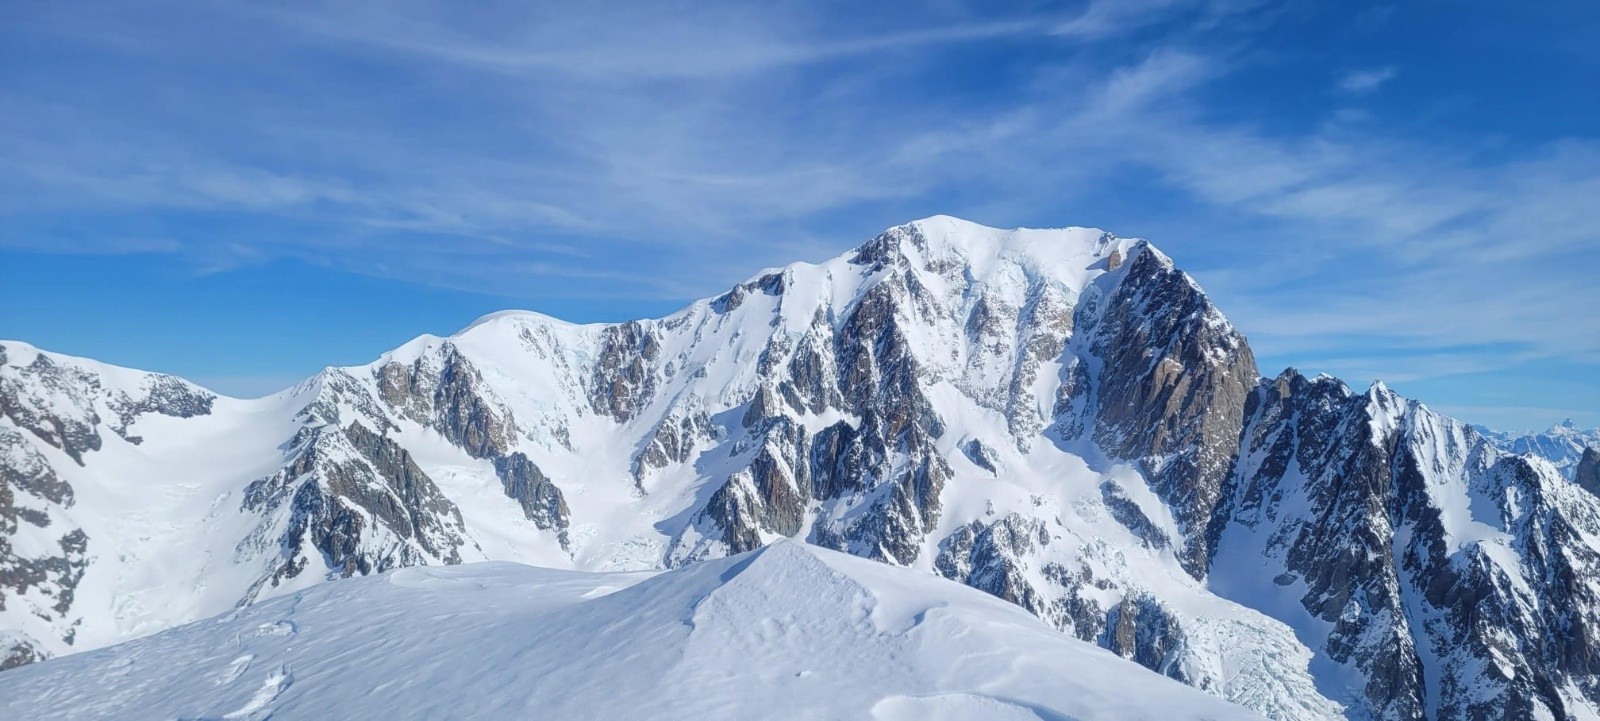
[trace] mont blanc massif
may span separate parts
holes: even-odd
[[[1567,719],[1600,717],[1600,456],[1600,437],[1568,427],[1520,438],[1468,426],[1375,383],[1366,389],[1292,369],[1263,377],[1248,344],[1191,278],[1151,244],[1089,229],[999,230],[937,216],[891,229],[837,259],[774,269],[662,319],[582,326],[521,310],[486,316],[451,337],[422,336],[361,367],[329,368],[287,390],[253,401],[222,396],[175,377],[121,368],[9,341],[0,344],[0,663],[0,718],[675,718],[1382,719]]]

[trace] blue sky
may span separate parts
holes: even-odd
[[[1186,0],[1009,4],[945,1],[861,3],[15,3],[0,8],[0,335],[114,363],[181,374],[233,394],[263,394],[330,364],[361,363],[421,332],[449,333],[488,311],[523,306],[579,322],[659,315],[774,264],[831,257],[891,225],[941,212],[1003,227],[1086,225],[1153,240],[1195,276],[1252,342],[1266,374],[1286,366],[1341,375],[1360,387],[1374,378],[1468,420],[1513,429],[1600,419],[1600,4],[1589,2],[1266,3]]]

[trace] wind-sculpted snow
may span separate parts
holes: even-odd
[[[589,571],[669,570],[740,554],[789,538],[958,581],[1020,606],[1059,631],[1275,719],[1572,717],[1599,711],[1594,630],[1600,622],[1600,499],[1546,462],[1497,451],[1493,440],[1378,387],[1362,395],[1329,377],[1260,379],[1247,342],[1188,276],[1151,245],[1088,229],[1003,231],[940,216],[897,227],[830,261],[776,268],[664,318],[580,326],[520,310],[487,316],[451,337],[420,336],[365,366],[327,369],[292,389],[255,401],[218,397],[178,380],[0,344],[0,531],[0,636],[15,664],[113,643],[346,576],[490,559]],[[882,700],[881,715],[977,712],[1002,701],[961,695],[956,701]]]
[[[1100,649],[1062,636],[1014,606],[947,581],[790,542],[657,575],[577,573],[502,563],[403,569],[379,577],[331,583],[115,647],[52,661],[0,675],[0,717],[36,719],[225,718],[277,719],[627,719],[1074,719],[1078,721],[1245,721],[1259,716],[1156,675]]]

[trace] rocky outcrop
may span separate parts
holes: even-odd
[[[1249,542],[1237,553],[1268,555],[1283,565],[1274,568],[1273,585],[1297,596],[1295,602],[1331,628],[1322,643],[1333,662],[1355,666],[1367,681],[1360,700],[1376,719],[1420,719],[1425,709],[1423,664],[1405,608],[1399,568],[1394,562],[1395,529],[1390,515],[1391,479],[1395,472],[1391,439],[1373,437],[1375,414],[1393,413],[1391,396],[1353,394],[1343,383],[1328,377],[1309,379],[1292,370],[1255,390],[1247,406],[1249,421],[1240,453],[1243,459],[1233,485],[1232,533]],[[1217,567],[1245,562],[1231,556],[1217,560]]]
[[[992,474],[999,475],[1001,462],[993,449],[984,444],[978,439],[970,439],[961,445],[961,450],[964,456],[976,466]]]
[[[80,583],[92,560],[89,534],[72,520],[78,493],[45,453],[58,451],[78,467],[84,467],[111,437],[136,445],[143,441],[131,429],[141,417],[152,414],[191,419],[211,413],[216,396],[180,379],[156,374],[132,373],[131,383],[119,385],[106,382],[94,366],[43,353],[21,344],[0,345],[0,614],[12,610],[25,620],[0,632],[0,669],[43,659],[74,643],[83,612],[74,605]]]
[[[191,418],[211,414],[216,396],[172,376],[152,375],[146,378],[143,384],[144,395],[137,398],[124,394],[112,394],[108,400],[108,407],[116,416],[116,424],[112,426],[113,431],[131,443],[138,444],[143,440],[130,434],[129,427],[141,416],[152,413],[179,418]]]
[[[1164,603],[1152,594],[1140,593],[1126,595],[1121,602],[1110,610],[1101,645],[1123,657],[1182,682],[1194,684],[1195,679],[1189,676],[1181,662],[1186,641],[1180,621]]]
[[[708,415],[703,411],[695,410],[682,413],[673,413],[658,423],[634,457],[632,471],[635,484],[642,493],[648,476],[658,470],[690,461],[695,451],[716,438],[716,429]]]
[[[717,536],[728,552],[741,552],[759,547],[770,536],[793,536],[800,531],[812,499],[811,467],[804,461],[810,440],[800,425],[781,415],[759,421],[746,446],[753,446],[746,466],[730,475],[712,495],[699,515],[699,522]],[[690,557],[703,557],[709,550],[703,547],[694,551]]]
[[[97,376],[74,367],[58,364],[47,355],[37,354],[27,366],[0,365],[0,415],[50,445],[64,452],[81,466],[85,454],[101,449],[102,439],[98,431],[101,419],[95,408],[97,398],[104,392]],[[55,398],[65,399],[68,403],[53,402]]]
[[[131,392],[105,386],[97,373],[74,364],[56,362],[49,355],[35,352],[27,365],[10,365],[0,359],[0,416],[64,452],[81,466],[84,462],[84,455],[102,448],[100,428],[104,425],[127,441],[137,444],[141,439],[130,434],[130,428],[139,417],[151,413],[183,418],[206,415],[211,412],[214,395],[177,378],[155,374],[141,374],[140,387]],[[103,424],[102,413],[107,414],[113,422]]]
[[[27,638],[22,635],[12,632],[0,633],[0,672],[44,660],[49,656],[39,650],[35,640]]]
[[[1009,514],[991,524],[975,521],[962,527],[943,541],[934,566],[941,576],[958,581],[1016,604],[1040,616],[1046,616],[1047,606],[1044,598],[1026,576],[1022,560],[1051,542],[1045,523],[1016,514]]]
[[[659,358],[660,349],[658,339],[649,326],[641,322],[629,322],[607,327],[600,343],[600,351],[592,373],[588,393],[594,411],[624,421],[630,420],[652,399],[655,391],[655,376],[650,366]]]
[[[342,430],[332,426],[307,427],[297,438],[289,464],[280,472],[252,483],[245,489],[242,508],[265,518],[237,550],[242,559],[265,554],[273,568],[245,596],[251,600],[266,586],[276,586],[305,572],[317,560],[334,578],[361,575],[403,566],[461,562],[460,548],[469,542],[460,513],[398,443],[354,421]]]
[[[1600,451],[1595,448],[1585,448],[1580,460],[1574,470],[1573,480],[1577,485],[1600,498]]]
[[[569,512],[564,496],[558,487],[523,453],[517,452],[510,455],[494,459],[495,470],[502,483],[507,496],[517,501],[527,519],[533,522],[539,528],[556,532],[562,549],[570,550],[569,531]]]
[[[1189,276],[1148,245],[1140,245],[1116,275],[1103,276],[1102,285],[1078,306],[1076,326],[1088,337],[1081,340],[1084,351],[1070,370],[1079,380],[1065,385],[1060,408],[1068,415],[1076,411],[1092,420],[1067,419],[1067,427],[1087,435],[1111,457],[1139,461],[1151,481],[1151,486],[1172,511],[1184,536],[1180,556],[1191,575],[1203,577],[1216,536],[1211,524],[1236,453],[1246,399],[1258,376],[1253,356],[1244,338],[1221,316]]]
[[[0,490],[1,495],[12,502],[0,508],[0,513],[6,512],[2,508],[10,508],[13,515],[20,513],[23,517],[36,516],[40,511],[19,510],[14,504],[15,498],[12,491],[33,496],[45,502],[63,507],[71,507],[75,501],[72,487],[60,478],[44,456],[30,446],[20,432],[12,427],[0,425]],[[48,525],[48,521],[36,520],[35,525],[43,526]]]
[[[422,423],[474,457],[491,458],[508,454],[513,443],[516,425],[509,410],[494,398],[486,386],[480,373],[455,345],[447,342],[441,345],[436,354],[425,354],[409,364],[392,362],[381,365],[375,371],[378,394],[383,401],[402,415]]]
[[[73,641],[74,611],[73,604],[77,588],[88,566],[88,538],[82,529],[67,530],[55,539],[50,549],[21,553],[10,543],[18,522],[34,524],[42,529],[49,525],[47,517],[21,514],[20,520],[12,490],[0,482],[0,613],[18,605],[36,619],[65,629],[64,640],[69,647]],[[20,633],[0,634],[0,670],[44,658],[48,655],[32,640]]]

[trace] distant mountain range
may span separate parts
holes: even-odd
[[[1473,427],[1498,447],[1510,453],[1538,456],[1552,462],[1567,478],[1572,479],[1587,449],[1600,449],[1600,428],[1580,430],[1571,418],[1543,432],[1527,432],[1520,434],[1493,431],[1482,426]]]
[[[585,572],[682,569],[793,539],[968,585],[1022,607],[1059,631],[1272,719],[1570,718],[1600,711],[1600,483],[1585,487],[1581,448],[1489,435],[1376,385],[1359,391],[1330,376],[1260,375],[1248,344],[1189,276],[1152,245],[1085,228],[1004,231],[938,216],[891,229],[838,259],[771,270],[662,319],[578,326],[527,311],[490,315],[448,339],[423,335],[365,366],[330,369],[262,400],[229,399],[181,380],[0,342],[0,658],[8,666],[116,643],[217,614],[236,632],[298,601],[380,598],[379,584],[318,586],[328,580],[407,568],[499,559]],[[99,679],[122,658],[111,651],[0,676],[0,696],[34,689],[69,668]],[[125,648],[173,650],[208,642],[196,631],[177,631]],[[275,692],[248,714],[311,702]],[[390,576],[397,584],[434,578],[418,570]],[[366,643],[348,631],[327,648]],[[501,573],[481,566],[444,579]]]

